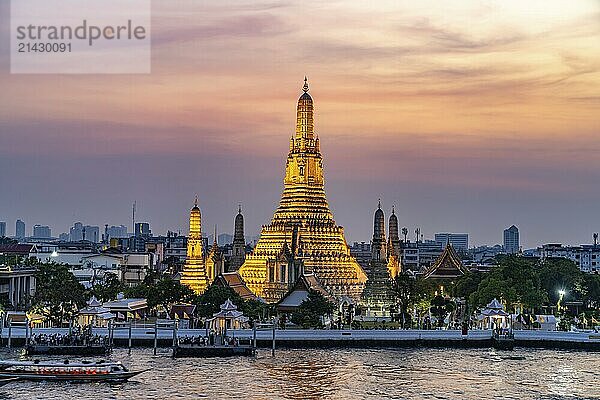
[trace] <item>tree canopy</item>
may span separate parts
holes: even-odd
[[[319,292],[314,290],[310,290],[307,298],[300,305],[297,310],[292,315],[291,320],[294,324],[302,326],[304,328],[319,328],[323,327],[322,317],[328,315],[332,314],[335,305],[327,299]]]
[[[222,304],[229,298],[239,309],[243,311],[244,301],[239,294],[235,292],[232,288],[225,286],[225,287],[214,284],[211,284],[205,291],[205,292],[196,298],[196,314],[200,317],[210,318],[215,313],[219,312],[221,303]]]
[[[453,285],[452,291],[454,296],[467,298],[471,306],[475,308],[484,306],[494,298],[501,299],[507,304],[510,310],[514,304],[520,304],[533,311],[538,310],[543,306],[556,304],[560,295],[559,291],[565,290],[568,301],[582,301],[585,309],[596,308],[600,305],[600,276],[583,273],[572,261],[560,258],[537,260],[514,255],[508,256],[498,256],[498,264],[488,273],[469,272],[462,277]]]
[[[139,297],[147,299],[148,307],[151,309],[161,306],[167,313],[171,305],[178,303],[189,303],[195,300],[196,296],[192,289],[184,285],[168,276],[160,276],[154,281],[144,282],[139,285],[127,290],[127,295],[131,297]]]
[[[35,274],[36,284],[36,290],[35,294],[31,300],[32,309],[45,316],[55,324],[60,326],[65,322],[72,321],[76,316],[79,309],[85,306],[86,302],[86,294],[84,286],[77,281],[66,265],[51,262],[39,264]]]

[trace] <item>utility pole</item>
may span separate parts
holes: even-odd
[[[136,201],[134,200],[132,208],[132,232],[135,236],[135,219],[136,205]]]

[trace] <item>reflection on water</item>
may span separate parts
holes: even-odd
[[[371,349],[279,350],[275,358],[271,358],[269,350],[260,351],[257,358],[199,359],[171,359],[167,350],[154,357],[151,349],[136,349],[129,356],[126,350],[117,349],[111,357],[137,369],[151,367],[152,371],[143,374],[126,383],[114,384],[97,383],[93,384],[35,383],[24,382],[12,383],[0,389],[0,399],[72,399],[77,398],[100,399],[195,399],[199,398],[250,399],[518,399],[600,398],[600,358],[597,353],[519,349],[509,353],[486,349]],[[0,358],[17,358],[19,353],[3,350],[0,354]]]

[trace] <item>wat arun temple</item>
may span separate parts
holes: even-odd
[[[262,227],[260,238],[253,250],[235,271],[227,271],[237,275],[254,294],[270,304],[282,299],[301,277],[309,277],[320,285],[321,289],[338,299],[346,298],[352,301],[360,301],[368,276],[352,255],[345,239],[343,227],[337,225],[328,204],[324,187],[323,158],[318,137],[314,131],[314,103],[305,77],[303,92],[298,101],[295,133],[290,138],[289,152],[286,162],[283,193],[279,204],[270,223]],[[190,239],[187,261],[180,281],[193,289],[200,294],[220,271],[203,263],[200,230],[200,213],[196,204],[190,215]]]
[[[314,133],[313,100],[305,77],[303,92],[298,101],[295,133],[290,139],[289,153],[286,162],[283,193],[279,205],[270,223],[262,228],[260,238],[251,255],[247,257],[239,272],[249,289],[268,302],[275,302],[284,296],[301,274],[313,274],[325,290],[338,298],[345,296],[355,300],[359,299],[367,279],[365,272],[350,253],[342,227],[337,225],[327,202],[324,186],[323,160],[318,136]]]

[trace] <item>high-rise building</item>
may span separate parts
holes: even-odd
[[[76,222],[69,230],[69,241],[75,242],[84,240],[93,242],[98,243],[100,239],[100,230],[98,226],[94,226],[84,225],[80,222]]]
[[[466,252],[468,249],[468,234],[458,233],[435,233],[434,240],[442,249],[445,248],[448,243],[450,243],[456,251],[461,251]]]
[[[297,114],[295,134],[290,138],[289,152],[287,157],[283,191],[279,205],[269,225],[263,226],[260,238],[252,254],[247,256],[245,261],[239,272],[247,285],[255,294],[269,302],[275,302],[282,298],[295,282],[300,274],[313,274],[326,291],[337,297],[348,296],[358,302],[367,278],[363,270],[351,254],[345,239],[343,228],[336,224],[328,205],[324,188],[323,162],[319,139],[314,132],[313,115],[313,100],[309,92],[308,84],[305,78],[303,90],[297,104]]]
[[[198,294],[202,294],[210,283],[206,269],[203,256],[203,242],[201,230],[201,213],[197,203],[197,197],[190,212],[190,229],[187,244],[187,255],[180,282],[188,286]]]
[[[2,237],[6,236],[6,222],[0,221],[0,237]]]
[[[50,227],[37,224],[33,226],[32,234],[33,233],[33,238],[39,238],[44,239],[51,238],[51,231]]]
[[[105,229],[105,240],[108,241],[112,238],[126,238],[129,236],[127,231],[127,227],[125,225],[121,225],[119,226],[106,226]]]
[[[445,247],[432,240],[425,240],[423,241],[417,241],[413,242],[409,241],[402,241],[400,246],[401,250],[400,256],[401,260],[402,270],[420,271],[422,269],[430,266],[442,253]]]
[[[230,262],[229,270],[232,271],[239,269],[245,260],[245,250],[246,244],[244,234],[244,220],[240,206],[234,222],[234,234],[232,250],[232,256]]]
[[[76,222],[69,230],[69,240],[72,241],[82,241],[83,239],[83,230],[84,228],[82,223],[80,222]]]
[[[24,239],[26,230],[25,229],[25,224],[22,220],[18,219],[17,220],[15,226],[15,237],[18,239]]]
[[[504,251],[508,254],[515,254],[519,252],[520,248],[519,230],[514,224],[512,226],[504,230],[503,235],[503,239]]]
[[[151,232],[150,228],[149,223],[143,222],[136,222],[135,225],[135,230],[134,234],[136,237],[145,236],[151,236]]]

